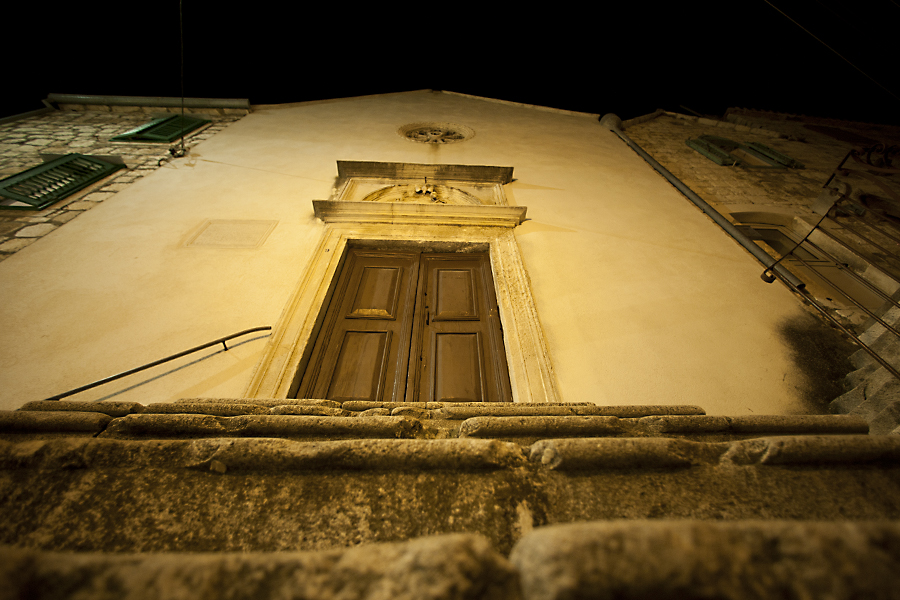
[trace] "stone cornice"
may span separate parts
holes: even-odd
[[[482,227],[486,226],[514,228],[525,220],[527,207],[515,206],[486,206],[406,203],[347,202],[324,200],[313,200],[315,216],[327,223],[419,224],[426,225],[460,225]]]

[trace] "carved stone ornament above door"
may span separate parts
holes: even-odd
[[[330,199],[313,201],[316,216],[326,222],[388,223],[397,224],[440,224],[515,227],[525,219],[526,207],[510,206],[503,185],[512,181],[512,167],[338,161],[338,178]]]

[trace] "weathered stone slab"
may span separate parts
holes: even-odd
[[[872,418],[871,423],[871,432],[876,435],[885,435],[890,433],[900,425],[900,400],[890,403],[881,411]]]
[[[0,432],[26,433],[33,432],[100,432],[112,419],[109,415],[97,412],[47,411],[0,411]]]
[[[257,600],[267,598],[314,598],[318,600],[516,600],[521,598],[517,574],[505,558],[495,551],[485,538],[470,533],[422,538],[400,543],[371,545],[323,552],[290,553],[156,554],[136,555],[47,553],[4,547],[0,551],[0,583],[9,597],[42,600],[73,598],[148,600],[162,598],[169,600]]]
[[[637,418],[655,415],[705,415],[705,411],[702,407],[691,405],[640,405],[626,406],[598,406],[598,412],[593,414],[604,416],[615,416],[621,418]]]
[[[107,437],[143,435],[188,436],[204,436],[227,435],[228,431],[222,421],[226,417],[192,414],[133,414],[113,420],[108,426],[101,436]]]
[[[431,419],[435,418],[435,411],[413,407],[405,406],[407,407],[402,406],[392,409],[390,412],[391,416],[403,416],[416,419]]]
[[[352,437],[399,438],[412,437],[423,428],[419,422],[401,417],[358,417],[354,418],[305,416],[273,416],[235,417],[230,425],[236,433],[247,436],[262,437],[285,435],[283,436],[300,436],[315,435]]]
[[[354,411],[363,411],[378,408],[382,408],[390,410],[400,407],[411,407],[424,409],[427,408],[426,403],[422,402],[381,402],[359,401],[346,401],[341,404],[342,409]]]
[[[891,381],[883,385],[873,385],[874,382],[870,382],[865,389],[865,399],[852,409],[851,414],[858,415],[871,422],[875,420],[879,414],[895,402],[900,401],[900,382],[896,381]]]
[[[572,407],[597,406],[589,402],[563,403],[531,403],[497,402],[488,403],[480,402],[382,402],[356,401],[347,401],[342,404],[343,409],[358,411],[376,408],[385,408],[392,409],[400,407],[412,407],[425,409],[456,408],[481,407],[520,407],[524,406],[531,407]]]
[[[361,411],[356,414],[360,417],[391,416],[391,409],[379,407],[380,408],[372,408]]]
[[[828,434],[837,433],[868,433],[868,425],[865,419],[852,415],[755,415],[735,417],[707,416],[651,416],[638,419],[638,426],[650,434],[669,433],[706,434],[712,433],[761,434],[810,433]]]
[[[201,414],[226,417],[232,416],[259,414],[269,414],[269,408],[253,404],[223,403],[197,403],[179,402],[177,403],[152,403],[145,406],[141,412],[143,414]]]
[[[479,407],[491,406],[492,407],[520,407],[524,406],[535,407],[572,407],[597,406],[592,402],[555,403],[546,403],[531,402],[527,403],[521,402],[493,402],[489,403],[481,402],[428,402],[426,407],[430,409],[445,408],[456,408]]]
[[[134,413],[140,412],[143,407],[140,403],[132,402],[107,401],[99,402],[54,401],[33,401],[25,404],[17,410],[22,411],[63,411],[86,412],[99,412],[114,417],[119,417]]]
[[[838,522],[828,523],[787,521],[726,523],[681,521],[612,521],[552,526],[535,530],[518,542],[509,558],[520,574],[525,600],[556,600],[578,598],[617,599],[638,599],[719,598],[732,600],[781,598],[892,599],[897,597],[897,574],[900,570],[900,525],[893,522],[859,523]]]
[[[527,417],[476,417],[468,419],[461,424],[459,432],[459,437],[514,437],[537,436],[583,436],[614,435],[622,431],[618,418],[605,416],[571,416],[567,417],[541,416],[531,416]]]
[[[595,415],[599,413],[599,409],[596,405],[574,406],[567,406],[529,405],[525,404],[500,406],[489,404],[483,404],[476,406],[459,407],[446,405],[434,411],[435,418],[453,420],[463,420],[475,417],[503,417],[526,416],[572,416]]]
[[[112,421],[102,435],[106,437],[119,437],[155,435],[172,436],[182,435],[211,437],[220,436],[281,437],[332,436],[370,438],[394,438],[411,437],[422,428],[418,421],[397,417],[358,417],[354,418],[282,415],[251,415],[228,417],[186,414],[134,414]]]
[[[30,226],[20,229],[15,235],[22,238],[34,238],[41,237],[53,231],[57,228],[57,225],[50,223],[39,224]]]
[[[865,385],[859,385],[831,401],[828,408],[830,413],[835,414],[846,414],[852,411],[865,400]]]
[[[518,445],[492,440],[462,439],[430,440],[353,440],[310,442],[266,438],[258,439],[147,440],[143,441],[96,438],[75,438],[14,443],[0,441],[0,469],[130,468],[200,469],[220,472],[233,471],[400,470],[432,470],[439,469],[462,470],[510,468],[525,465],[524,453]]]
[[[654,433],[719,433],[729,431],[730,425],[727,417],[709,416],[649,416],[638,419],[638,424],[649,432]]]
[[[338,408],[334,408],[320,405],[298,404],[284,405],[275,406],[268,410],[269,414],[278,415],[300,415],[321,416],[346,417],[355,415],[356,413]]]
[[[573,439],[541,440],[531,446],[529,456],[530,462],[538,462],[545,467],[556,470],[615,469],[654,468],[674,468],[690,466],[700,454],[712,452],[717,455],[716,448],[709,449],[710,444],[667,438],[629,438],[595,439]]]
[[[618,519],[772,519],[849,520],[900,519],[900,462],[783,463],[788,469],[760,462],[770,443],[763,439],[735,443],[751,461],[741,463],[739,453],[682,468],[646,467],[574,471],[524,462],[515,445],[486,440],[352,440],[322,443],[248,438],[128,441],[87,438],[0,445],[4,468],[0,469],[0,543],[46,550],[137,552],[273,551],[326,549],[460,531],[478,532],[488,537],[504,553],[531,527],[564,522]],[[872,440],[898,440],[898,436],[857,436],[870,450]],[[689,447],[707,447],[719,444],[689,443]],[[472,446],[458,446],[452,442],[478,442]],[[460,459],[447,458],[457,451]]]
[[[215,398],[191,398],[176,400],[178,404],[185,403],[198,404],[202,403],[221,404],[251,404],[270,408],[278,406],[293,405],[316,406],[320,406],[332,408],[341,408],[341,403],[330,400],[322,399],[268,399],[246,398],[227,399]]]
[[[690,441],[670,438],[624,438],[558,439],[540,440],[530,447],[529,460],[555,470],[582,470],[686,467],[694,465],[739,464],[822,464],[863,463],[883,461],[900,462],[900,439],[890,436],[835,435],[831,436],[788,436],[715,443]]]
[[[829,434],[846,433],[850,434],[857,433],[864,434],[869,432],[869,426],[865,419],[854,415],[793,415],[789,416],[771,415],[728,417],[732,431],[738,433],[812,433]]]
[[[806,464],[851,463],[883,461],[900,461],[900,440],[892,436],[840,435],[826,436],[792,436],[769,438],[763,438],[767,445],[766,451],[761,457],[762,464]]]

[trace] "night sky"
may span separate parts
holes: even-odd
[[[379,2],[361,10],[342,3],[245,5],[229,10],[220,2],[183,0],[184,44],[184,94],[189,97],[239,97],[258,105],[421,89],[440,89],[593,113],[614,112],[625,119],[661,109],[720,117],[730,106],[900,125],[900,102],[762,0],[657,4],[632,2],[576,10],[550,4],[524,12],[519,4],[505,9],[479,5],[432,3],[400,9]],[[181,95],[178,0],[149,4],[96,1],[88,3],[28,4],[15,27],[9,18],[4,36],[4,90],[0,116],[37,109],[48,93],[166,96]],[[825,0],[769,0],[896,95],[900,96],[896,37],[900,24],[900,0],[871,0],[863,4]]]

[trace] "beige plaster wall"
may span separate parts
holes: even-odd
[[[275,324],[325,228],[313,215],[311,200],[328,198],[333,187],[337,160],[353,160],[514,166],[516,180],[506,188],[510,203],[527,206],[529,220],[516,231],[563,400],[617,404],[686,403],[703,405],[710,414],[788,413],[800,410],[800,378],[778,334],[782,324],[803,314],[796,299],[782,287],[761,283],[757,263],[590,115],[563,114],[439,93],[417,92],[260,109],[195,148],[190,155],[152,173],[89,212],[0,263],[0,408],[9,409],[247,327]],[[213,349],[75,397],[86,400],[111,398],[149,403],[194,396],[237,397],[244,393],[267,339],[256,334],[226,352]],[[209,219],[278,221],[264,244],[253,249],[184,247],[184,242]],[[473,140],[437,146],[413,143],[395,134],[400,125],[422,121],[457,122],[476,130]]]

